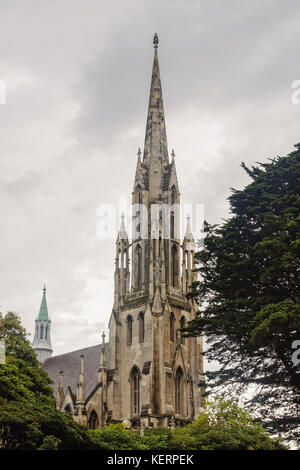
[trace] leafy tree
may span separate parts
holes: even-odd
[[[51,382],[50,378],[40,366],[35,353],[26,337],[26,332],[22,326],[19,317],[11,312],[4,316],[0,313],[0,340],[5,341],[6,349],[6,359],[5,364],[0,364],[0,447],[7,449],[24,449],[49,448],[49,444],[59,446],[59,449],[82,449],[97,448],[86,428],[75,423],[69,415],[60,412],[56,409],[52,390],[50,386]]]
[[[221,365],[220,370],[208,373],[209,384],[213,387],[226,387],[226,391],[236,398],[251,388],[252,398],[248,401],[248,406],[259,408],[261,417],[270,430],[287,433],[288,438],[299,438],[300,372],[298,361],[292,362],[293,343],[300,338],[300,143],[288,157],[281,157],[248,169],[245,164],[241,165],[253,181],[242,190],[233,190],[229,200],[232,217],[220,225],[205,224],[205,239],[202,247],[195,256],[199,281],[194,284],[191,296],[197,299],[200,309],[195,319],[187,325],[186,334],[190,336],[205,335],[209,345],[206,355],[211,360],[217,360]]]
[[[134,432],[125,428],[125,424],[119,423],[117,424],[110,424],[106,427],[101,428],[96,430],[90,431],[95,441],[102,449],[111,450],[143,450],[147,449],[146,445],[142,442],[142,438],[138,432]]]
[[[148,450],[167,450],[171,448],[172,432],[168,428],[159,427],[151,429],[146,429],[144,433],[143,440]]]
[[[143,437],[139,432],[127,430],[123,424],[111,424],[106,428],[90,431],[94,439],[103,449],[112,450],[207,450],[276,450],[282,450],[286,449],[279,439],[272,439],[260,424],[255,423],[249,412],[242,409],[231,401],[218,398],[206,404],[206,409],[196,421],[182,428],[177,428],[172,431],[168,429],[159,427],[145,430]]]
[[[60,439],[57,438],[51,435],[44,437],[43,444],[37,449],[40,450],[58,450],[59,444],[61,443]]]
[[[219,397],[207,403],[205,411],[200,416],[197,420],[183,428],[178,428],[173,431],[170,447],[174,449],[185,450],[280,450],[287,449],[279,439],[272,439],[263,428],[261,425],[257,424],[251,416],[248,411],[242,409],[235,403],[229,400],[225,400]]]
[[[126,429],[125,425],[120,423],[121,424],[110,424],[106,427],[90,431],[93,437],[93,439],[102,449],[111,450],[155,450],[170,449],[171,435],[171,431],[167,428],[158,427],[150,429],[145,429],[143,437],[139,431],[134,431]]]

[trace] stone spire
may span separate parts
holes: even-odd
[[[154,46],[154,55],[150,94],[145,139],[143,163],[149,165],[151,161],[158,163],[168,164],[168,152],[166,131],[161,82],[157,50],[158,48],[158,37],[156,32],[153,40]]]
[[[187,222],[185,235],[185,239],[187,240],[194,241],[194,239],[191,228],[190,221],[191,218],[189,214],[187,217]]]
[[[192,284],[196,278],[196,274],[193,271],[195,267],[194,257],[195,249],[195,244],[193,234],[191,229],[190,220],[189,214],[187,218],[187,223],[185,235],[183,242],[183,248],[182,271],[182,276],[183,292],[185,293],[190,291]]]
[[[53,351],[51,344],[51,338],[50,334],[51,330],[51,321],[49,317],[48,312],[46,297],[46,286],[44,285],[43,291],[43,295],[38,316],[35,321],[35,331],[34,338],[32,344],[33,348],[36,352],[39,361],[43,363],[47,358],[51,357]]]
[[[129,242],[124,220],[125,216],[122,213],[121,219],[121,223],[116,242],[115,274],[114,279],[115,288],[114,289],[114,310],[117,311],[118,307],[123,304],[124,297],[129,291],[130,280],[129,261]]]
[[[126,231],[124,219],[125,217],[123,212],[121,216],[121,221],[120,228],[118,234],[118,238],[123,239],[128,239],[127,231]]]

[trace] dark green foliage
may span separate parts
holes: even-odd
[[[120,423],[121,424],[111,424],[106,427],[101,428],[96,430],[90,431],[93,436],[93,438],[96,442],[102,449],[111,450],[133,450],[131,449],[144,450],[148,448],[143,444],[142,439],[139,433],[131,431],[126,429],[124,425]]]
[[[110,450],[126,450],[130,449],[141,450],[221,450],[282,450],[287,449],[280,440],[271,438],[261,426],[256,424],[248,412],[238,407],[235,403],[221,399],[216,399],[206,405],[206,410],[195,422],[182,428],[178,428],[172,431],[165,428],[154,428],[145,431],[144,436],[134,431],[126,430],[123,424],[113,424],[99,430],[90,431],[97,443],[103,448]]]
[[[46,448],[46,446],[57,444],[59,449],[91,449],[95,447],[87,428],[76,424],[70,416],[56,410],[49,377],[41,367],[21,325],[19,318],[14,313],[9,313],[5,316],[0,314],[0,339],[5,341],[6,347],[6,363],[0,365],[0,447],[7,449],[27,449]],[[51,435],[51,440],[46,438]]]
[[[254,394],[249,406],[259,408],[263,421],[268,424],[269,429],[286,432],[289,438],[297,438],[299,430],[300,367],[292,362],[292,343],[300,337],[300,145],[288,157],[278,158],[250,169],[242,165],[253,181],[241,191],[234,190],[229,199],[232,217],[219,226],[205,225],[206,235],[202,249],[195,255],[200,280],[195,284],[191,296],[197,299],[201,312],[186,328],[190,336],[205,334],[209,344],[207,358],[221,363],[221,370],[208,374],[209,385],[223,387],[227,385],[226,391],[236,397],[252,385]]]
[[[40,450],[58,450],[59,446],[61,442],[60,439],[57,438],[51,435],[49,436],[44,437],[43,444],[37,449]]]
[[[148,449],[153,450],[166,450],[171,449],[171,445],[172,433],[169,429],[160,427],[149,430],[145,430],[144,434],[143,441]]]

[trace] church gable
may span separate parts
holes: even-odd
[[[148,168],[140,161],[138,161],[137,165],[135,178],[134,185],[134,190],[135,192],[139,186],[142,190],[149,190],[149,181]]]
[[[72,391],[70,387],[67,387],[67,390],[64,398],[62,403],[60,404],[60,408],[61,410],[69,413],[70,414],[74,415],[75,411],[76,403],[76,396]]]

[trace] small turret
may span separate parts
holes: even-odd
[[[81,424],[86,424],[86,420],[85,399],[85,390],[84,369],[84,356],[83,352],[80,356],[80,368],[79,381],[77,385],[76,403],[76,407],[75,414],[77,422]]]
[[[44,285],[43,291],[43,295],[38,317],[35,321],[35,333],[34,338],[32,344],[33,349],[36,351],[39,361],[43,363],[47,358],[51,357],[53,350],[52,350],[50,333],[51,331],[51,321],[49,317],[48,312],[46,297],[46,286]]]
[[[63,379],[63,372],[61,369],[59,372],[59,382],[56,395],[56,406],[58,410],[60,410],[62,406],[64,398],[64,394]]]
[[[190,223],[190,216],[187,216],[187,222],[186,231],[182,247],[183,251],[182,272],[182,280],[183,292],[185,293],[189,292],[191,286],[194,280],[194,274],[193,270],[195,266],[194,265],[194,258],[195,246],[194,239],[191,228]]]
[[[105,341],[105,334],[103,331],[102,338],[102,344],[100,352],[99,370],[99,374],[102,370],[104,370],[106,366],[106,358]],[[99,382],[100,380],[100,375],[99,377]]]
[[[127,233],[125,227],[124,218],[124,214],[122,214],[121,219],[121,224],[116,243],[116,254],[115,277],[115,290],[114,309],[116,310],[119,306],[123,304],[125,295],[129,292],[130,277],[129,266],[129,242]]]

